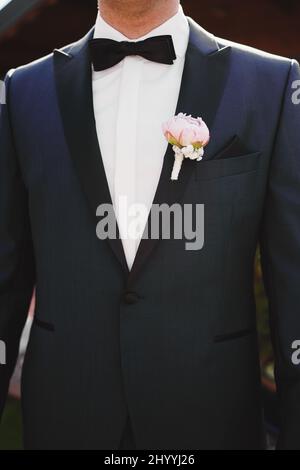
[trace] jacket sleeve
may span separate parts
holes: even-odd
[[[270,319],[272,339],[275,355],[275,372],[281,420],[281,425],[278,449],[300,449],[300,366],[295,359],[293,344],[300,339],[300,106],[299,101],[300,70],[297,61],[292,61],[283,99],[281,112],[270,166],[269,179],[261,238],[261,249],[263,270],[266,290],[269,302]]]
[[[34,284],[35,276],[34,261],[29,219],[27,193],[21,174],[17,159],[13,137],[13,129],[10,122],[9,103],[10,88],[13,72],[9,72],[5,80],[1,95],[0,116],[0,332],[1,350],[0,373],[0,417],[3,410],[6,399],[10,378],[14,369],[18,354],[20,338],[26,319]]]

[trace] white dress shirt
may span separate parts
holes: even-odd
[[[133,40],[136,41],[159,35],[172,35],[177,58],[173,65],[158,64],[137,56],[129,56],[112,68],[99,72],[93,71],[93,99],[97,133],[104,166],[128,266],[131,269],[152,204],[158,184],[167,147],[167,142],[162,132],[162,123],[175,115],[182,77],[189,36],[189,24],[180,6],[178,13],[166,22],[143,37]],[[105,22],[98,14],[93,38],[107,38],[119,41],[131,41]],[[134,214],[125,210],[140,205],[139,221],[142,215],[142,223],[132,231]]]

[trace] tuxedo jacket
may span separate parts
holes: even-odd
[[[177,183],[169,180],[175,156],[170,145],[167,149],[154,203],[205,204],[205,246],[200,251],[186,251],[184,239],[142,239],[132,270],[128,272],[121,240],[100,240],[96,235],[96,207],[111,200],[98,142],[93,111],[91,71],[88,43],[92,32],[79,41],[37,61],[9,72],[6,78],[6,105],[2,106],[0,136],[0,339],[6,343],[7,364],[0,367],[0,404],[4,406],[9,380],[16,361],[19,341],[33,290],[36,285],[36,311],[22,374],[22,401],[25,447],[29,449],[117,449],[129,416],[137,449],[261,449],[264,445],[264,434],[255,303],[253,288],[255,252],[260,243],[269,304],[281,421],[279,448],[300,449],[300,366],[292,364],[293,342],[300,339],[300,106],[295,98],[299,67],[296,62],[216,38],[189,19],[190,35],[177,111],[203,117],[211,131],[211,139],[202,162],[185,160]]]

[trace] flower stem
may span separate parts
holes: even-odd
[[[172,173],[171,178],[172,181],[174,181],[178,180],[178,178],[182,165],[184,158],[183,154],[179,153],[176,153],[175,155],[175,159]]]

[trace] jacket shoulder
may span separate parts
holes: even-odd
[[[8,73],[8,78],[13,77],[14,79],[18,78],[22,78],[22,79],[27,77],[32,78],[36,75],[40,76],[52,68],[53,64],[54,51],[47,55],[11,70]],[[75,43],[63,47],[59,50],[67,55],[69,51]]]
[[[230,47],[232,51],[232,55],[235,60],[241,61],[245,64],[254,65],[258,67],[262,67],[266,69],[273,69],[273,71],[280,70],[285,71],[290,69],[291,65],[295,62],[293,59],[274,54],[249,46],[231,41],[226,39],[220,38],[215,38],[220,47]]]
[[[65,55],[67,56],[73,51],[80,49],[88,40],[91,37],[93,30],[91,30],[81,39],[58,49],[56,49],[51,53],[43,57],[11,70],[9,72],[7,75],[8,79],[12,78],[14,82],[22,81],[23,83],[27,80],[34,80],[36,76],[39,80],[47,74],[52,73],[53,67],[53,60],[55,52],[59,51],[61,55]]]

